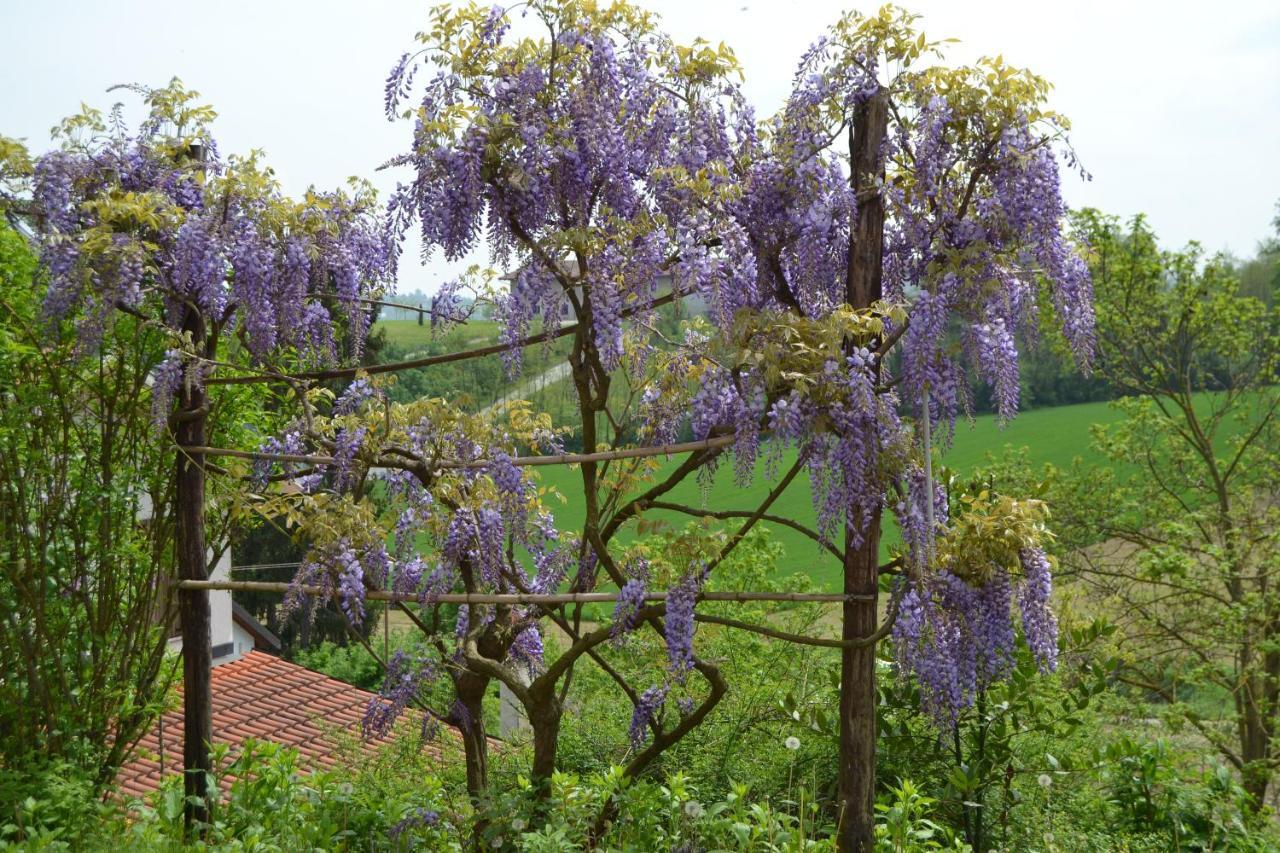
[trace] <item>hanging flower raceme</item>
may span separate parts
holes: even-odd
[[[517,633],[510,647],[508,654],[511,661],[526,671],[531,677],[543,668],[543,645],[541,633],[536,625],[531,625]]]
[[[695,565],[668,593],[666,611],[665,636],[671,673],[677,682],[683,683],[687,672],[693,668],[694,660],[693,641],[696,625],[694,613],[698,596],[706,579],[706,565]]]
[[[639,611],[644,607],[646,591],[645,581],[639,578],[634,578],[626,582],[619,591],[619,597],[615,606],[611,630],[616,644],[620,644],[631,631],[636,627]]]
[[[176,81],[161,89],[132,88],[143,95],[150,114],[131,134],[118,109],[109,123],[92,111],[68,121],[64,148],[37,158],[31,208],[34,238],[49,276],[44,315],[52,322],[73,321],[85,348],[96,347],[105,327],[125,312],[170,332],[174,349],[157,371],[153,386],[157,421],[171,407],[175,384],[174,355],[184,365],[183,381],[200,387],[223,352],[207,351],[216,345],[244,359],[244,366],[318,364],[335,359],[333,322],[340,319],[351,354],[360,353],[367,322],[363,300],[389,285],[390,240],[369,187],[358,187],[353,194],[312,192],[300,201],[287,198],[255,156],[222,160],[209,130],[213,112]],[[199,326],[191,326],[190,312],[199,311]],[[196,328],[206,337],[190,336]]]
[[[285,519],[311,547],[289,593],[289,606],[314,608],[318,601],[331,599],[354,628],[368,620],[370,590],[387,590],[432,609],[446,593],[556,592],[580,553],[577,540],[562,540],[529,467],[517,464],[519,452],[546,452],[559,440],[547,416],[533,413],[525,403],[513,403],[496,412],[472,414],[437,398],[404,405],[389,401],[378,379],[359,374],[334,400],[329,416],[317,414],[263,443],[269,454],[307,457],[308,463],[264,459],[257,467],[258,483],[280,482],[287,487],[258,496],[257,511]],[[370,706],[367,731],[376,733],[388,727],[406,706],[405,694],[417,692],[427,675],[459,673],[470,655],[481,654],[534,678],[544,668],[539,608],[460,605],[451,631],[445,626],[438,638],[389,679],[385,696]],[[312,488],[292,488],[304,470]],[[317,391],[310,399],[328,399],[328,392]],[[303,589],[318,586],[318,595]]]
[[[437,678],[438,669],[429,657],[416,655],[401,649],[393,653],[387,664],[381,694],[370,699],[362,723],[362,731],[366,737],[380,737],[386,734],[400,714],[412,703],[420,698],[421,692]],[[424,726],[430,717],[424,714]]]
[[[631,722],[629,728],[629,736],[633,749],[639,749],[648,738],[650,724],[657,720],[660,715],[670,689],[667,685],[648,687],[640,696],[638,701],[635,705]]]
[[[948,497],[936,483],[933,496],[936,528],[929,534],[921,508],[929,498],[927,480],[916,469],[906,484],[906,498],[896,506],[911,564],[917,567],[905,580],[892,633],[899,666],[918,680],[925,709],[941,727],[950,726],[972,705],[978,692],[1008,675],[1013,668],[1018,628],[1042,670],[1054,669],[1057,657],[1057,623],[1050,606],[1051,567],[1042,545],[1050,536],[1043,526],[1047,513],[1042,502],[993,495],[988,488],[959,496],[948,519]]]
[[[707,565],[702,559],[695,559],[667,592],[663,629],[668,659],[667,673],[662,683],[649,687],[640,695],[635,707],[630,728],[632,747],[638,749],[648,737],[649,726],[656,720],[672,691],[682,689],[686,683],[688,673],[695,667],[694,636],[696,627],[695,609],[708,577]],[[629,632],[636,628],[640,611],[644,609],[651,568],[647,559],[640,557],[627,563],[626,570],[629,580],[623,585],[615,610],[611,631],[615,644],[621,644]],[[678,703],[682,716],[693,712],[693,697],[681,696]],[[682,551],[682,544],[676,541],[663,550],[670,554]]]

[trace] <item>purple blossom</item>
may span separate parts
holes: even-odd
[[[619,591],[619,597],[615,606],[611,631],[615,643],[620,643],[636,626],[639,611],[644,607],[646,591],[645,581],[637,578],[627,581]]]
[[[528,487],[521,469],[513,464],[511,456],[502,450],[493,454],[491,462],[486,471],[492,479],[498,490],[503,510],[515,524],[522,524],[526,513]]]
[[[182,384],[184,355],[178,350],[168,350],[165,359],[153,370],[151,387],[152,399],[151,413],[153,423],[158,427],[165,425],[171,413],[174,398]]]
[[[364,199],[317,192],[310,197],[322,203],[292,204],[268,185],[247,195],[241,188],[260,184],[257,180],[240,181],[243,172],[256,168],[251,158],[228,164],[219,159],[218,146],[198,121],[185,132],[203,154],[199,159],[174,153],[169,100],[158,96],[149,101],[152,111],[132,134],[117,117],[107,131],[36,160],[31,223],[49,281],[44,310],[49,320],[74,322],[83,349],[93,348],[121,309],[147,316],[177,333],[192,310],[200,310],[206,329],[233,333],[245,343],[249,363],[263,363],[289,349],[313,361],[333,359],[331,316],[317,300],[336,289],[354,351],[358,353],[367,318],[358,299],[389,281],[390,237]],[[156,225],[138,226],[123,218],[102,222],[98,201],[126,192],[154,209]],[[210,357],[211,337],[185,343],[183,348],[198,357]],[[204,381],[204,367],[183,377],[197,386]],[[167,368],[159,399],[172,384],[174,372]],[[201,173],[208,178],[231,176],[229,182],[201,180]],[[105,232],[111,235],[105,246],[98,237]],[[266,212],[289,210],[286,217]]]
[[[333,408],[334,416],[344,416],[354,414],[369,400],[379,395],[368,378],[362,377],[350,383],[340,396],[336,399]]]
[[[1019,556],[1023,571],[1023,579],[1017,590],[1018,604],[1022,619],[1023,632],[1030,648],[1042,670],[1050,671],[1056,667],[1057,658],[1058,626],[1056,618],[1051,609],[1052,579],[1050,563],[1044,552],[1038,548],[1022,549]]]
[[[389,832],[390,839],[394,844],[407,832],[413,829],[436,826],[439,821],[439,813],[432,809],[423,807],[414,810],[392,826]]]
[[[1018,407],[1020,386],[1019,382],[1018,351],[1012,335],[1004,319],[998,316],[974,327],[973,332],[980,367],[993,388],[999,417],[1006,421],[1014,417]]]
[[[413,656],[402,650],[397,650],[387,662],[387,668],[380,695],[371,698],[362,722],[363,736],[367,739],[382,737],[389,731],[400,715],[419,694],[420,690],[434,681],[438,672],[430,660]]]
[[[571,546],[557,545],[553,540],[548,544],[531,543],[530,548],[535,571],[534,579],[530,584],[530,591],[539,594],[551,593],[558,590],[566,575],[568,568],[574,560],[574,550]]]
[[[633,749],[639,749],[648,738],[648,727],[659,715],[665,702],[669,689],[666,685],[649,687],[641,695],[635,705],[631,722],[629,728],[629,735],[631,743]]]
[[[341,606],[349,622],[354,626],[360,626],[365,616],[365,576],[364,569],[359,559],[348,543],[344,539],[339,545],[334,557],[338,576],[338,593]]]
[[[1008,572],[1000,567],[993,567],[989,579],[979,588],[944,570],[913,581],[901,600],[893,629],[894,644],[901,669],[915,676],[920,686],[924,708],[941,728],[950,727],[974,701],[977,691],[1005,677],[1013,666],[1016,637],[1012,611],[1014,591]],[[1056,659],[1056,622],[1047,606],[1039,604],[1039,596],[1046,593],[1048,562],[1036,548],[1023,551],[1025,579],[1017,594],[1027,641],[1044,669],[1051,669]]]
[[[463,299],[457,293],[464,285],[461,279],[456,279],[444,283],[432,298],[429,311],[430,321],[433,328],[456,323],[464,322],[467,318],[468,314],[464,307]]]
[[[694,661],[693,640],[696,625],[694,614],[697,598],[706,579],[705,565],[697,564],[668,593],[666,605],[665,633],[670,669],[677,681],[683,682],[686,672],[693,668]]]
[[[411,91],[417,66],[410,66],[410,53],[404,53],[393,68],[387,78],[384,89],[384,109],[388,120],[394,120],[400,103]]]
[[[334,473],[334,485],[339,491],[352,487],[357,481],[357,472],[353,467],[356,456],[362,445],[367,428],[363,425],[347,429],[340,430],[335,439],[332,469]]]
[[[949,503],[945,487],[939,483],[933,483],[933,529],[929,528],[928,495],[929,489],[923,466],[913,464],[904,477],[904,498],[896,503],[894,508],[903,540],[913,565],[923,569],[927,568],[934,549],[934,541],[945,531],[948,517]]]
[[[541,635],[536,625],[531,625],[517,634],[510,647],[508,653],[512,662],[525,668],[531,676],[543,668],[543,645]]]
[[[463,703],[461,699],[456,699],[451,706],[449,716],[449,720],[454,723],[465,733],[470,733],[474,724],[474,719],[469,708]]]
[[[259,447],[259,452],[266,454],[303,455],[306,449],[303,445],[301,433],[296,429],[290,429],[281,435],[266,438]],[[259,459],[254,461],[253,472],[253,481],[256,488],[265,488],[277,463],[270,460]],[[297,468],[296,463],[283,462],[278,464],[286,474],[291,473]]]

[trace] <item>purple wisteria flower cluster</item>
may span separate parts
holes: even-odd
[[[441,249],[447,258],[461,258],[484,240],[493,259],[514,269],[509,289],[498,297],[495,313],[503,342],[512,343],[529,335],[536,319],[549,332],[570,312],[588,322],[592,345],[607,371],[624,361],[623,311],[640,311],[657,296],[658,281],[668,275],[678,289],[702,294],[727,323],[753,276],[740,270],[745,238],[739,231],[726,234],[716,217],[697,214],[691,175],[726,184],[727,168],[734,154],[729,124],[741,109],[740,95],[724,81],[730,68],[681,77],[681,62],[670,40],[639,23],[621,7],[592,16],[575,11],[555,20],[554,43],[539,46],[555,59],[503,39],[509,20],[501,9],[482,21],[479,11],[459,11],[445,42],[483,30],[490,35],[465,42],[478,67],[503,69],[500,73],[469,73],[448,61],[448,50],[464,48],[432,38],[421,53],[398,60],[387,81],[386,94],[389,117],[405,102],[415,114],[412,150],[391,163],[412,168],[412,178],[399,186],[389,201],[389,219],[398,236],[417,223],[425,246]],[[504,354],[509,372],[519,371],[522,353],[515,347]],[[590,234],[591,250],[548,248],[578,241]]]
[[[425,807],[421,807],[411,812],[391,827],[388,834],[393,844],[398,842],[405,833],[415,829],[427,827],[434,827],[439,824],[440,816],[438,811]]]
[[[640,696],[634,708],[632,719],[629,728],[629,736],[633,749],[639,749],[647,739],[649,727],[658,717],[664,705],[670,688],[666,685],[648,687]]]
[[[95,346],[106,324],[121,311],[149,316],[176,331],[187,305],[201,312],[206,329],[217,328],[223,340],[237,340],[251,363],[262,364],[285,352],[314,364],[335,359],[334,321],[345,324],[352,354],[359,354],[368,320],[362,298],[388,285],[391,241],[369,194],[313,193],[305,204],[287,200],[254,157],[222,161],[206,122],[199,119],[176,138],[169,111],[181,107],[200,117],[193,95],[174,83],[162,90],[141,90],[152,112],[133,134],[120,119],[89,130],[36,161],[32,205],[36,241],[49,276],[44,310],[50,320],[74,319],[84,345]],[[177,382],[172,353],[155,377],[157,412],[170,400]],[[201,382],[204,375],[188,371],[184,380]]]
[[[660,713],[672,689],[684,685],[688,672],[694,668],[695,657],[693,643],[696,626],[695,611],[698,598],[707,580],[708,574],[705,562],[696,561],[668,592],[665,611],[664,637],[668,655],[668,671],[664,683],[647,688],[640,696],[635,706],[630,729],[630,736],[633,748],[638,749],[648,737],[648,728]],[[646,563],[623,587],[615,611],[612,632],[616,642],[635,627],[636,614],[643,607],[649,568]],[[694,706],[692,697],[684,696],[677,701],[680,712],[685,715],[692,713]]]
[[[397,650],[388,661],[381,694],[370,699],[362,723],[362,732],[367,737],[382,737],[389,731],[400,714],[420,696],[421,691],[436,679],[439,671],[429,657],[413,655],[403,650]]]
[[[700,563],[692,567],[668,593],[666,611],[665,636],[671,673],[678,683],[683,683],[687,672],[693,668],[694,660],[693,639],[696,627],[694,612],[698,596],[707,577],[705,564]]]
[[[901,595],[892,634],[898,662],[904,672],[912,674],[920,685],[924,708],[941,728],[951,726],[974,701],[978,692],[1008,675],[1013,667],[1018,627],[1039,667],[1046,672],[1057,667],[1058,626],[1051,609],[1052,580],[1050,562],[1038,545],[1020,549],[1016,566],[988,565],[982,578],[962,578],[946,568],[913,573]]]
[[[551,515],[541,507],[537,484],[515,458],[521,448],[545,449],[557,437],[538,419],[517,431],[488,415],[466,414],[439,399],[414,406],[386,405],[376,382],[360,377],[337,398],[332,417],[308,427],[298,424],[262,445],[268,452],[298,454],[306,444],[331,451],[331,462],[309,464],[315,487],[297,498],[304,503],[319,499],[327,511],[338,510],[342,516],[332,527],[321,517],[303,519],[301,533],[313,543],[289,597],[289,605],[314,607],[317,599],[331,598],[356,628],[366,620],[368,590],[389,590],[429,607],[447,592],[545,593],[559,591],[581,551],[578,540],[562,540]],[[390,726],[425,682],[464,671],[468,655],[482,653],[534,679],[544,668],[543,635],[537,621],[542,613],[534,606],[501,607],[465,603],[458,608],[452,631],[442,630],[439,643],[423,647],[414,658],[397,659],[381,698],[370,704],[366,732],[375,734]],[[449,460],[443,470],[406,460]],[[260,479],[274,469],[270,462],[258,466]],[[294,463],[284,463],[280,478],[295,472]],[[303,586],[319,586],[318,596],[304,595]],[[372,492],[380,494],[375,508],[367,498]],[[389,457],[380,441],[399,451]],[[450,713],[456,722],[465,720],[458,711]],[[373,414],[379,421],[360,420]]]
[[[639,611],[644,607],[645,597],[647,593],[645,581],[637,577],[628,581],[619,591],[619,597],[615,606],[613,616],[612,631],[615,642],[620,645],[629,633],[634,630],[637,624]]]

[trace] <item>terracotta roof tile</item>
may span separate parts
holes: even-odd
[[[213,741],[238,746],[248,738],[275,742],[298,749],[302,766],[329,767],[336,763],[334,734],[341,730],[359,739],[361,723],[367,704],[374,694],[260,651],[251,651],[239,660],[216,667],[212,672]],[[116,780],[117,791],[124,796],[142,796],[158,788],[162,777],[180,775],[182,766],[182,712],[180,708],[166,713],[153,729],[140,738],[131,761],[121,768]],[[360,744],[370,751],[387,740],[382,739]]]

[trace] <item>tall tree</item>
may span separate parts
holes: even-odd
[[[422,51],[399,61],[387,86],[388,115],[396,116],[420,66],[431,75],[417,94],[411,152],[394,162],[414,171],[391,199],[391,220],[401,232],[417,221],[427,246],[459,258],[485,238],[492,256],[516,270],[507,290],[481,278],[450,283],[436,296],[430,313],[436,322],[464,322],[470,308],[492,301],[509,370],[519,372],[522,347],[541,337],[572,337],[565,364],[578,398],[574,428],[582,438],[582,497],[587,522],[562,538],[527,469],[512,461],[522,452],[562,450],[556,425],[519,403],[476,415],[447,400],[389,406],[374,382],[359,381],[333,405],[330,419],[313,412],[265,447],[267,459],[325,452],[321,478],[304,473],[303,488],[258,508],[297,522],[315,547],[297,579],[338,593],[352,621],[362,621],[367,586],[420,594],[419,620],[431,637],[419,656],[390,660],[388,702],[371,708],[370,725],[386,725],[428,679],[449,679],[455,702],[432,712],[460,730],[466,748],[469,789],[478,797],[486,791],[487,744],[482,703],[491,681],[502,681],[524,705],[534,730],[533,779],[545,786],[554,768],[565,681],[580,658],[597,654],[617,631],[584,629],[581,607],[467,606],[457,612],[454,631],[438,630],[447,612],[433,599],[455,589],[469,593],[592,590],[599,580],[643,591],[642,580],[683,586],[690,608],[709,563],[738,543],[701,542],[652,566],[614,541],[647,505],[717,458],[728,441],[703,442],[674,476],[639,495],[632,493],[652,469],[651,452],[614,460],[609,454],[664,423],[641,427],[637,409],[667,403],[643,391],[662,382],[689,384],[709,363],[711,342],[701,337],[670,353],[638,325],[628,330],[628,317],[648,323],[658,309],[694,291],[685,281],[662,293],[658,281],[693,251],[718,283],[732,275],[730,266],[697,250],[719,240],[711,222],[690,200],[713,191],[698,169],[723,168],[728,149],[725,113],[737,93],[726,81],[736,65],[726,48],[676,46],[656,29],[651,15],[625,4],[533,3],[529,15],[544,31],[536,38],[511,39],[507,13],[474,7],[436,9]],[[627,624],[638,622],[666,636],[674,647],[671,671],[647,691],[620,680],[620,689],[637,704],[636,751],[626,772],[638,773],[700,721],[724,694],[718,668],[691,650],[692,621],[637,602]],[[556,621],[572,644],[556,661],[541,661],[540,619]],[[387,480],[390,509],[377,519],[363,484],[369,471]],[[672,689],[693,703],[668,726],[660,714]],[[493,352],[487,348],[424,358],[441,364]],[[694,701],[693,669],[708,688]],[[459,293],[474,287],[480,302],[465,303]],[[302,473],[292,464],[278,478]]]
[[[1280,203],[1277,203],[1277,217],[1271,221],[1276,234],[1259,242],[1254,257],[1238,265],[1237,272],[1239,277],[1241,295],[1254,297],[1268,305],[1274,305],[1280,302]]]
[[[1280,375],[1280,311],[1239,292],[1238,281],[1225,257],[1205,257],[1197,247],[1163,252],[1141,216],[1128,223],[1087,210],[1076,221],[1090,247],[1098,307],[1099,370],[1126,396],[1115,403],[1126,418],[1097,435],[1097,444],[1116,467],[1106,476],[1081,472],[1055,498],[1062,530],[1081,546],[1070,559],[1124,632],[1125,679],[1169,703],[1171,713],[1195,726],[1241,774],[1256,807],[1260,808],[1278,758],[1275,735],[1280,705],[1280,600],[1276,589],[1280,564]],[[1229,695],[1220,715],[1207,713],[1188,702],[1188,691]]]

